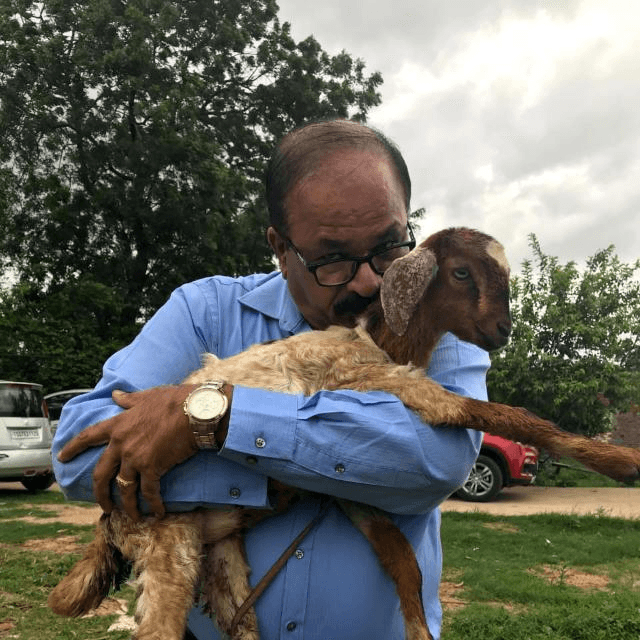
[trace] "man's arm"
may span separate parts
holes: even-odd
[[[161,477],[157,468],[140,483],[147,499],[146,510],[160,511],[160,494],[171,510],[190,508],[203,504],[230,503],[245,506],[267,506],[266,476],[275,477],[293,485],[374,504],[399,513],[419,512],[439,502],[464,480],[479,447],[480,437],[460,429],[435,429],[423,424],[394,397],[379,393],[323,392],[308,398],[235,387],[227,444],[220,454],[202,450]],[[119,413],[129,425],[134,408],[122,413],[109,397],[113,389],[134,391],[162,384],[174,384],[199,367],[202,352],[215,350],[214,328],[207,336],[205,328],[212,326],[211,303],[196,295],[184,296],[187,289],[176,292],[166,306],[148,323],[133,344],[113,356],[105,366],[104,375],[95,392],[66,405],[54,445],[54,455],[77,434],[99,421]],[[430,374],[451,390],[477,397],[485,397],[484,377],[489,357],[478,349],[448,336],[435,351]],[[55,463],[59,481],[68,498],[87,499],[94,493],[109,509],[110,482],[121,466],[128,467],[127,474],[141,472],[140,466],[117,456],[108,458],[99,483],[93,489],[92,474],[105,447],[93,447],[64,464]],[[188,389],[170,406],[165,389],[150,389],[154,409],[159,411],[158,423],[164,418],[184,426],[167,440],[152,443],[159,427],[154,423],[140,430],[140,445],[131,447],[132,454],[159,452],[174,455],[176,442],[183,444],[191,435],[179,401]],[[134,509],[138,485],[132,486],[126,506]],[[93,445],[111,437],[108,429]],[[256,341],[273,337],[256,335]],[[117,440],[108,447],[120,447]]]
[[[102,378],[92,393],[71,400],[64,408],[53,445],[54,467],[59,484],[68,499],[97,500],[106,511],[111,510],[111,481],[118,472],[141,479],[116,496],[131,515],[135,514],[137,490],[143,490],[143,510],[163,513],[161,494],[165,493],[165,472],[172,468],[173,486],[180,486],[172,495],[184,510],[215,498],[215,502],[230,501],[229,490],[225,483],[218,483],[215,492],[201,488],[206,479],[224,478],[235,487],[242,487],[243,498],[249,506],[267,506],[266,478],[206,451],[198,452],[188,421],[182,410],[182,402],[194,386],[176,386],[192,371],[200,367],[204,351],[214,351],[217,334],[216,319],[212,316],[214,288],[193,283],[177,290],[146,325],[132,344],[112,356],[104,366]],[[112,391],[138,392],[150,388],[159,393],[162,401],[123,410],[112,399]],[[148,391],[125,396],[121,402],[128,404],[147,397]],[[61,461],[58,454],[73,440],[71,453]],[[178,464],[190,456],[197,462],[188,467]],[[83,441],[87,434],[91,434],[90,441]],[[121,436],[125,426],[128,437]],[[102,479],[94,483],[94,477]]]
[[[478,454],[482,433],[460,428],[433,427],[425,424],[393,396],[380,392],[361,393],[348,391],[320,392],[310,397],[295,396],[287,397],[279,393],[263,392],[236,386],[229,431],[221,456],[291,485],[372,505],[394,513],[423,513],[440,503],[464,482]],[[487,400],[485,378],[490,359],[483,350],[447,335],[436,348],[429,371],[431,377],[451,391],[483,400]]]

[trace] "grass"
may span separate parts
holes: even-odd
[[[46,601],[50,591],[68,571],[79,557],[79,553],[64,553],[49,551],[35,551],[22,546],[25,542],[44,539],[58,539],[62,536],[75,536],[79,544],[88,542],[92,537],[93,526],[68,524],[51,521],[58,512],[50,507],[66,503],[60,492],[50,491],[35,494],[19,491],[2,491],[0,495],[0,638],[16,638],[21,640],[124,640],[130,638],[130,632],[108,632],[108,627],[117,619],[115,615],[73,620],[57,616],[47,608]],[[132,602],[133,590],[129,586],[117,596]],[[26,516],[38,520],[34,522],[17,519]]]
[[[455,597],[462,606],[445,610],[442,640],[468,640],[473,637],[488,640],[638,640],[640,636],[640,521],[613,518],[599,514],[588,516],[547,514],[534,516],[500,517],[477,513],[446,512],[442,516],[442,533],[444,554],[444,580],[455,587]],[[75,553],[57,553],[27,549],[23,545],[27,540],[74,535],[81,543],[90,540],[92,527],[63,524],[51,521],[56,506],[65,502],[60,493],[48,491],[36,496],[21,492],[7,496],[0,491],[0,638],[28,640],[124,640],[131,636],[127,631],[107,632],[115,616],[70,620],[56,616],[45,606],[48,593],[66,573],[79,556]],[[128,587],[118,595],[132,604],[133,590]],[[15,520],[26,515],[37,518],[37,523]]]
[[[14,492],[0,497],[0,543],[21,544],[31,539],[55,538],[64,535],[79,535],[79,542],[89,542],[93,526],[79,526],[63,524],[56,522],[46,522],[57,515],[57,510],[47,508],[51,505],[62,505],[66,503],[62,494],[56,491],[47,491],[35,494],[31,494],[24,492]],[[33,523],[18,520],[25,517],[36,518],[43,522]],[[95,506],[86,502],[86,506]],[[80,506],[84,503],[74,503]]]
[[[541,457],[539,469],[535,482],[536,486],[559,487],[623,487],[625,483],[617,482],[603,475],[591,471],[581,464],[570,458],[565,458],[555,461],[548,460]]]
[[[461,587],[455,596],[467,605],[446,611],[442,640],[459,640],[477,637],[486,640],[538,640],[552,638],[556,640],[637,640],[640,636],[640,521],[597,516],[571,516],[551,514],[521,517],[498,517],[475,513],[444,513],[443,517],[444,579],[450,579]]]

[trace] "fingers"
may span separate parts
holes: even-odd
[[[121,507],[133,521],[139,521],[141,516],[138,507],[138,488],[140,488],[143,497],[147,502],[152,513],[159,517],[164,517],[165,509],[161,496],[159,475],[150,473],[138,473],[134,468],[121,461],[114,449],[108,447],[96,465],[93,476],[93,486],[95,498],[105,513],[111,513],[115,505],[111,495],[112,482],[115,478],[115,488],[119,491],[121,502]]]
[[[150,509],[160,517],[165,513],[160,490],[160,477],[170,469],[196,453],[197,447],[182,406],[191,386],[180,385],[154,388],[130,393],[115,390],[112,394],[114,402],[126,410],[102,422],[87,428],[63,448],[59,456],[60,462],[65,462],[91,446],[108,444],[94,470],[94,496],[106,514],[114,509],[112,489],[118,489],[123,510],[135,521],[139,518],[137,499],[138,488]],[[121,481],[114,486],[113,481],[118,474]]]
[[[106,444],[110,441],[111,425],[109,419],[89,427],[76,436],[62,448],[57,457],[60,462],[67,462],[90,447]]]
[[[112,393],[112,398],[116,404],[125,409],[131,408],[135,403],[135,398],[136,392],[130,393],[125,392],[120,390],[114,390]]]
[[[104,512],[108,514],[113,510],[114,506],[111,494],[111,482],[117,474],[120,467],[120,458],[113,448],[107,447],[95,466],[93,474],[93,489],[96,500]]]
[[[137,521],[141,518],[138,509],[137,499],[138,483],[137,473],[123,465],[120,469],[116,478],[116,482],[117,488],[120,494],[123,509],[132,520]]]
[[[152,512],[158,517],[163,517],[165,513],[165,509],[160,490],[160,477],[148,474],[142,474],[140,480],[140,488],[142,496],[147,502]]]

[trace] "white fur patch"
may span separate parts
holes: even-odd
[[[506,272],[508,276],[510,273],[510,266],[508,261],[503,247],[500,243],[495,240],[490,241],[486,248],[487,254],[491,256]]]

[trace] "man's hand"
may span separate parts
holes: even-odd
[[[189,393],[199,385],[180,385],[159,387],[132,393],[114,391],[112,395],[115,402],[126,410],[111,418],[90,426],[65,445],[58,455],[58,460],[66,462],[90,447],[106,444],[107,448],[96,465],[93,476],[94,495],[105,513],[110,513],[114,506],[110,492],[110,484],[116,474],[126,482],[119,485],[124,511],[135,520],[139,519],[137,504],[138,478],[140,491],[154,513],[161,518],[165,511],[160,491],[160,479],[169,469],[198,452],[195,438],[183,409],[183,403]]]

